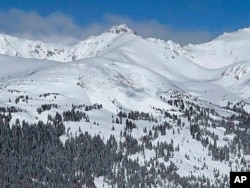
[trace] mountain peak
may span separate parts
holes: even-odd
[[[129,28],[126,24],[121,24],[119,25],[117,24],[113,26],[107,31],[110,33],[120,34],[121,33],[127,33],[136,34],[136,33],[133,29]]]
[[[245,40],[250,38],[250,29],[249,27],[247,28],[239,29],[239,30],[232,32],[226,32],[223,34],[217,37],[215,40],[217,39],[220,40],[225,40],[229,39],[234,41],[235,43],[235,40],[241,40],[245,41]]]

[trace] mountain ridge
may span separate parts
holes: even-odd
[[[243,61],[250,60],[250,56],[248,54],[250,47],[249,43],[250,41],[250,28],[245,28],[229,33],[225,33],[206,43],[202,44],[193,45],[191,44],[184,46],[184,49],[194,57],[193,60],[196,63],[204,67],[211,69],[221,68],[230,65]]]
[[[112,44],[112,41],[119,36],[123,34],[130,34],[134,36],[135,32],[124,24],[120,25],[115,25],[105,32],[97,36],[91,36],[84,40],[79,42],[74,45],[66,45],[54,43],[44,43],[40,41],[33,40],[23,39],[4,34],[0,34],[0,54],[5,55],[16,57],[32,58],[53,60],[65,62],[70,61],[97,56],[105,50],[108,46]]]
[[[3,34],[0,35],[0,54],[17,57],[44,59],[66,62],[87,58],[98,56],[109,50],[109,47],[112,46],[116,39],[128,35],[134,36],[134,38],[139,37],[134,30],[130,28],[125,24],[115,25],[99,35],[90,37],[73,45],[67,45],[52,43],[44,43],[40,41],[22,39]],[[184,57],[194,63],[206,68],[211,69],[221,68],[241,61],[245,61],[250,59],[247,54],[250,45],[248,45],[250,40],[250,28],[246,28],[230,33],[225,33],[206,43],[202,44],[190,44],[183,46],[170,40],[166,41],[160,39],[150,38],[143,39],[159,45],[167,50],[173,51],[176,55]]]

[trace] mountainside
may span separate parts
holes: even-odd
[[[218,62],[220,69],[214,69],[206,61],[210,56],[205,56],[198,50],[201,45],[192,45],[183,47],[171,41],[164,41],[157,39],[143,39],[125,25],[119,25],[98,36],[91,37],[80,43],[70,47],[18,39],[13,37],[1,35],[0,76],[0,184],[4,186],[45,187],[229,187],[229,171],[250,171],[250,99],[249,80],[250,61],[247,61],[247,54],[241,55],[236,49],[235,54],[239,55],[240,62],[224,63]],[[220,37],[204,46],[229,38],[233,41],[240,40],[240,31]],[[224,48],[216,51],[215,55],[219,59]],[[248,48],[245,42],[242,48]],[[47,55],[48,51],[52,51],[51,55]],[[230,46],[235,44],[231,41]]]
[[[59,61],[65,62],[97,56],[105,52],[109,47],[115,40],[119,36],[126,33],[134,34],[136,33],[125,25],[120,25],[118,26],[114,26],[104,33],[100,35],[95,37],[91,37],[77,44],[72,46],[68,46],[60,44],[46,44],[39,41],[26,40],[2,34],[0,36],[0,54],[10,56],[27,58],[44,59]]]
[[[194,56],[192,60],[196,63],[204,67],[211,69],[217,68],[221,68],[238,62],[245,61],[249,60],[250,38],[250,28],[245,28],[232,33],[226,33],[213,40],[209,42],[204,44],[194,45],[188,45],[184,47],[186,51]]]

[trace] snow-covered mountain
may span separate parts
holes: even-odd
[[[105,32],[98,36],[92,36],[83,41],[71,46],[60,44],[46,44],[40,41],[35,41],[22,39],[3,34],[0,34],[0,54],[12,56],[16,57],[31,58],[52,60],[66,62],[92,57],[98,56],[106,52],[111,50],[110,47],[114,44],[117,39],[121,38],[125,35],[136,36],[136,32],[124,24],[120,25],[116,25],[112,27]],[[163,48],[167,51],[171,51],[177,56],[181,56],[201,66],[209,69],[220,68],[239,62],[249,60],[248,51],[250,47],[250,28],[245,28],[232,33],[226,33],[207,43],[201,44],[191,44],[184,46],[182,46],[172,41],[165,41],[158,39],[150,38],[146,40],[157,44],[159,48]]]
[[[250,62],[247,57],[247,36],[248,28],[234,33],[224,35],[207,44],[182,46],[173,42],[150,38],[145,39],[135,34],[133,30],[124,25],[117,25],[98,36],[91,37],[73,46],[54,44],[45,44],[41,42],[20,39],[6,35],[1,35],[0,49],[0,91],[0,159],[9,160],[3,163],[4,175],[9,178],[0,179],[0,185],[12,185],[17,182],[24,187],[34,186],[61,187],[169,187],[229,187],[229,171],[249,171],[250,157],[249,129],[250,93]],[[226,56],[229,48],[235,56]],[[16,160],[21,161],[19,165],[14,165]],[[215,63],[209,65],[209,58]],[[209,54],[215,50],[213,55]]]
[[[128,33],[133,35],[136,33],[125,25],[116,25],[111,28],[106,32],[100,35],[95,37],[93,36],[77,44],[70,46],[59,44],[46,44],[40,41],[36,41],[20,39],[18,38],[3,34],[0,35],[0,54],[12,56],[16,57],[31,58],[52,60],[65,62],[97,56],[103,53],[108,50],[108,49],[119,36]]]
[[[193,58],[192,60],[196,63],[204,67],[211,69],[224,67],[228,65],[240,62],[249,60],[250,38],[250,28],[244,28],[246,29],[241,29],[235,32],[230,33],[226,33],[209,42],[204,44],[194,45],[190,45],[184,46],[184,50],[188,53],[192,54]]]

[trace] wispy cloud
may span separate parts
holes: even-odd
[[[109,14],[104,16],[103,22],[94,22],[88,25],[83,26],[76,24],[74,20],[69,16],[62,13],[54,13],[47,16],[42,16],[37,13],[33,11],[25,11],[17,9],[11,9],[7,11],[0,11],[0,17],[3,18],[0,23],[0,32],[6,33],[20,37],[24,37],[30,39],[34,39],[41,40],[45,42],[61,42],[65,43],[70,44],[77,42],[86,38],[91,35],[96,35],[101,33],[108,29],[112,25],[122,23],[126,23],[135,30],[140,35],[144,37],[153,37],[162,39],[167,40],[172,40],[181,44],[206,42],[212,38],[211,33],[206,31],[196,30],[186,30],[176,29],[169,25],[165,25],[158,22],[154,20],[140,21],[136,21],[129,18],[117,15],[113,15]]]
[[[85,38],[91,35],[95,34],[99,34],[103,30],[103,26],[97,23],[93,23],[85,27],[80,26],[76,24],[72,18],[68,16],[61,13],[54,13],[47,16],[42,16],[35,12],[31,11],[27,12],[22,10],[16,9],[11,9],[7,11],[0,11],[0,17],[5,19],[1,19],[0,26],[0,32],[30,39],[36,39],[41,40],[47,42],[56,42],[73,43]]]

